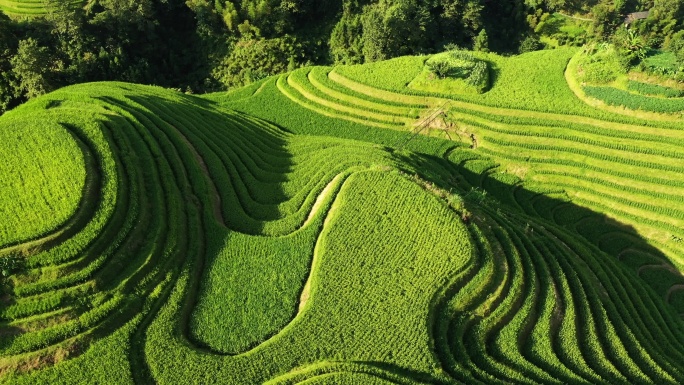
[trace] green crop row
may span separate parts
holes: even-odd
[[[638,110],[655,112],[676,114],[684,111],[684,100],[678,99],[673,99],[659,98],[640,95],[635,95],[626,91],[610,87],[596,87],[588,86],[583,88],[588,96],[602,101],[613,106],[622,106],[632,110]]]
[[[340,113],[347,115],[356,116],[370,122],[373,121],[381,123],[402,125],[410,123],[410,119],[403,119],[402,114],[397,114],[392,112],[378,111],[380,110],[370,108],[367,104],[364,109],[360,109],[359,106],[346,100],[335,99],[331,100],[330,95],[322,92],[311,83],[308,78],[309,71],[307,69],[295,71],[287,77],[287,84],[299,93],[310,102],[326,107]]]
[[[561,87],[562,72],[539,79],[524,79],[507,92],[499,88],[532,63],[542,78],[541,58],[554,56],[552,68],[565,64],[569,52],[539,53],[509,60],[479,53],[478,58],[507,66],[493,66],[495,83],[490,95],[452,102],[456,127],[477,134],[476,147],[420,136],[413,137],[389,127],[394,117],[415,119],[414,110],[442,104],[445,98],[387,91],[324,68],[299,70],[230,95],[199,98],[152,87],[102,83],[72,87],[12,111],[0,120],[0,133],[6,118],[32,112],[47,122],[58,121],[88,146],[94,160],[80,159],[100,190],[88,205],[91,218],[30,254],[26,270],[11,276],[10,302],[1,309],[0,383],[53,383],[183,383],[190,379],[214,378],[219,383],[343,383],[387,381],[405,383],[677,383],[684,381],[684,324],[662,295],[680,282],[662,270],[633,272],[648,260],[629,253],[632,248],[665,263],[673,246],[644,240],[598,213],[609,213],[620,221],[651,231],[684,236],[676,222],[684,216],[679,207],[682,137],[675,122],[640,127],[640,120],[589,113],[580,102],[563,99],[543,110],[536,104],[550,95],[522,88],[537,81],[564,95],[572,92]],[[379,65],[359,77],[389,76],[391,67]],[[503,94],[521,97],[493,108]],[[45,110],[50,98],[62,100],[60,105]],[[568,116],[550,112],[555,108],[568,107]],[[391,147],[407,142],[406,148],[398,152]],[[63,356],[78,349],[79,357]]]
[[[46,14],[48,11],[45,1],[39,0],[0,0],[0,11],[14,15],[34,15],[38,16]],[[74,0],[69,2],[75,6],[83,3],[83,0]]]
[[[669,98],[675,98],[684,96],[684,91],[678,89],[652,84],[633,81],[629,80],[627,85],[627,89],[644,95],[655,96],[659,96]]]
[[[25,119],[6,123],[8,127],[0,132],[0,163],[2,167],[0,174],[4,178],[0,183],[0,216],[4,219],[0,224],[0,248],[43,235],[57,228],[73,216],[83,198],[86,175],[84,155],[77,142],[65,129],[54,123],[38,118],[29,120]],[[51,210],[52,215],[43,215],[46,210]]]

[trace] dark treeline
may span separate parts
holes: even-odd
[[[66,85],[91,81],[118,80],[177,88],[183,91],[206,92],[242,85],[276,73],[313,63],[364,63],[403,55],[439,52],[446,46],[511,53],[540,48],[540,27],[551,13],[581,14],[593,18],[590,39],[608,40],[616,32],[628,12],[652,10],[649,19],[636,24],[640,35],[654,47],[661,46],[684,27],[684,0],[232,0],[88,0],[83,7],[71,7],[58,0],[49,0],[45,3],[51,11],[45,17],[16,21],[0,13],[0,113],[27,99]],[[578,44],[586,41],[569,41]]]

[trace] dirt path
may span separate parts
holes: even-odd
[[[300,296],[298,311],[297,315],[302,312],[310,297],[311,281],[315,270],[319,262],[319,247],[321,238],[330,221],[337,209],[338,201],[335,200],[328,212],[320,233],[316,241],[309,273],[307,280]],[[305,226],[316,217],[315,216],[321,208],[323,204],[338,183],[339,180],[343,178],[343,174],[338,174],[323,190],[319,195],[304,225]]]
[[[304,227],[313,219],[320,209],[325,200],[329,195],[331,191],[338,181],[342,178],[342,174],[338,174],[335,178],[327,184],[327,185],[321,192],[317,198],[308,216],[306,221],[304,223]]]
[[[568,15],[560,12],[556,12],[560,15],[564,17],[582,21],[592,22],[595,20],[593,19],[585,18],[574,16]]]
[[[643,265],[639,267],[637,271],[637,275],[639,276],[643,273],[642,272],[648,269],[664,269],[673,272],[677,272],[678,274],[678,271],[673,268],[673,267],[666,263],[662,263],[664,264],[653,264]]]
[[[202,156],[197,151],[188,139],[181,131],[174,127],[184,142],[192,152],[194,157],[201,169],[207,180],[212,197],[212,210],[216,221],[224,227],[226,226],[221,208],[221,199],[215,184],[211,177],[207,166]]]
[[[669,303],[671,295],[675,292],[677,291],[684,290],[684,284],[676,284],[669,288],[665,296],[665,300]]]

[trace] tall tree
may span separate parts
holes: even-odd
[[[380,0],[379,2],[365,7],[362,18],[363,32],[363,53],[366,61],[374,61],[397,56],[424,52],[429,50],[429,28],[432,20],[428,4],[415,0]]]
[[[14,77],[10,60],[13,55],[16,48],[17,40],[12,29],[12,21],[4,14],[0,12],[0,115],[4,113],[13,103],[15,96],[14,85]]]
[[[363,62],[363,29],[360,9],[357,2],[352,2],[346,1],[343,7],[343,12],[341,17],[333,29],[329,42],[330,53],[335,63],[346,64],[355,64]]]
[[[28,98],[32,98],[53,90],[53,84],[50,78],[50,56],[47,48],[39,45],[38,41],[32,38],[28,38],[19,42],[17,54],[11,58],[12,72],[18,83],[16,89]]]
[[[668,37],[680,30],[684,29],[684,0],[655,0],[649,19],[653,21],[655,32],[663,37]]]

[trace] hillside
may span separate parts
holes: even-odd
[[[470,88],[464,79],[438,79],[426,75],[426,56],[410,56],[366,65],[304,68],[227,93],[193,96],[162,88],[122,83],[92,83],[68,87],[28,102],[0,117],[0,178],[9,189],[0,193],[0,241],[3,276],[0,318],[0,384],[121,383],[331,384],[572,383],[684,383],[684,302],[682,206],[682,116],[599,106],[579,89],[567,64],[579,52],[571,48],[507,57],[476,52],[471,60],[486,63],[490,77],[486,90]]]
[[[15,17],[28,17],[43,16],[51,11],[50,6],[46,0],[0,0],[0,11]],[[83,4],[85,2],[81,0],[61,1],[65,3],[73,4],[74,6]]]

